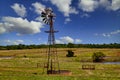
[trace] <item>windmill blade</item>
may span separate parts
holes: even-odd
[[[48,20],[46,24],[49,24],[49,22]]]
[[[47,20],[43,21],[46,23],[47,23]]]
[[[47,18],[43,18],[43,21],[47,20],[45,19]]]
[[[41,15],[41,17],[46,17],[46,13],[42,12]]]
[[[49,24],[49,19],[45,18],[44,17],[42,21],[46,24]]]
[[[46,17],[46,15],[41,15],[41,17]]]
[[[43,21],[45,24],[46,19],[44,19]]]
[[[48,21],[49,20],[45,20],[46,25]]]
[[[45,24],[49,24],[50,23],[49,19],[50,21],[50,16],[48,15],[53,15],[53,16],[55,15],[51,12],[53,12],[52,9],[48,8],[46,8],[44,12],[43,10],[41,13],[41,17],[44,18],[42,20]]]
[[[45,23],[47,23],[47,20],[45,20]]]
[[[46,15],[46,13],[44,12],[40,13],[43,15]]]

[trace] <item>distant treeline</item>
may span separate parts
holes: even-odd
[[[56,44],[56,47],[59,48],[120,48],[120,44],[116,43],[106,44],[75,44],[69,43],[67,44]],[[18,45],[10,45],[4,46],[0,46],[0,50],[11,50],[24,49],[33,49],[46,48],[49,46],[44,44],[38,45],[28,45],[20,44]],[[52,46],[51,45],[51,47],[52,47]]]

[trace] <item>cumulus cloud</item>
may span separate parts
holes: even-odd
[[[120,0],[112,0],[111,9],[115,11],[119,9],[120,9]]]
[[[22,17],[25,17],[26,15],[26,8],[24,7],[25,6],[17,3],[15,3],[15,4],[10,7],[18,14],[16,15],[18,15]]]
[[[75,42],[74,41],[74,39],[68,36],[66,36],[64,37],[59,38],[64,42],[71,43]]]
[[[99,6],[101,6],[108,10],[109,9],[110,9],[111,4],[109,0],[100,0],[99,2]]]
[[[57,44],[61,44],[72,43],[81,43],[83,41],[79,39],[74,39],[68,36],[63,36],[65,37],[61,37],[58,39],[56,41]]]
[[[93,12],[98,6],[98,1],[92,0],[79,0],[79,8],[86,12]]]
[[[4,22],[0,23],[0,33],[3,34],[1,33],[12,32],[16,32],[20,35],[21,34],[32,34],[39,33],[41,28],[43,28],[43,27],[42,23],[34,21],[29,21],[26,19],[20,18],[22,17],[17,18],[13,17],[3,17],[2,20]]]
[[[34,19],[37,21],[38,21],[42,22],[43,18],[40,16],[39,16]]]
[[[80,17],[82,18],[86,17],[86,18],[90,17],[90,15],[86,13],[83,13],[83,15],[82,13]]]
[[[109,37],[120,34],[120,30],[115,30],[117,31],[113,31],[108,33],[97,34],[96,32],[95,36],[98,36]]]
[[[57,6],[58,10],[64,14],[64,16],[69,16],[71,14],[78,14],[78,12],[75,8],[70,6],[72,2],[72,0],[51,0],[51,3],[56,6]]]
[[[83,41],[79,39],[75,39],[75,43],[81,43]]]
[[[120,0],[110,0],[112,1],[108,0],[79,0],[79,5],[78,3],[79,8],[85,12],[91,12],[96,11],[94,10],[100,7],[102,7],[108,10],[112,10],[115,11],[120,9]]]
[[[66,24],[72,20],[70,18],[66,18],[64,23]]]
[[[99,3],[99,5],[107,9],[107,10],[111,10],[115,11],[120,9],[120,0],[110,0],[112,1],[108,0],[100,0]]]
[[[41,14],[42,11],[45,11],[43,10],[47,7],[39,2],[34,2],[36,3],[32,3],[32,5],[35,9],[35,11],[37,14]]]
[[[103,33],[102,36],[106,37],[110,37],[111,36],[108,32],[108,35],[107,33]]]
[[[55,40],[56,44],[64,44],[64,42],[58,39]]]
[[[115,30],[117,31],[110,32],[111,35],[120,34],[120,30]]]
[[[56,40],[56,43],[62,44],[67,43],[74,43],[74,39],[68,36],[63,36],[65,37],[60,37],[60,38]]]
[[[22,40],[4,40],[3,42],[7,44],[8,45],[16,45],[24,43],[24,41]]]
[[[4,26],[3,23],[0,23],[0,34],[7,32],[6,31],[6,29],[2,26]]]
[[[42,11],[45,11],[43,10],[47,7],[39,2],[34,2],[36,3],[32,3],[32,5],[35,9],[35,12],[39,15],[40,15]],[[41,16],[38,16],[35,20],[38,21],[42,21],[42,20]]]

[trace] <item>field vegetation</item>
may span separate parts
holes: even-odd
[[[110,48],[59,48],[57,49],[58,53],[59,61],[60,65],[60,69],[65,70],[70,70],[72,73],[72,75],[47,75],[46,72],[46,70],[44,74],[43,73],[44,62],[46,61],[46,48],[42,48],[38,49],[33,49],[15,50],[0,50],[0,80],[120,80],[120,64],[105,64],[101,62],[99,63],[93,63],[92,57],[93,53],[97,52],[101,52],[105,54],[106,55],[105,62],[109,61],[110,62],[120,62],[120,49]],[[91,64],[95,65],[95,70],[83,70],[81,66],[85,64]],[[74,53],[75,57],[66,57],[67,52],[68,50],[72,50]],[[39,67],[38,65],[39,63]]]
[[[59,48],[120,48],[120,44],[116,43],[106,44],[77,44],[69,43],[67,44],[56,44],[56,47]],[[23,49],[33,49],[46,48],[49,46],[44,44],[37,45],[33,45],[35,44],[31,45],[20,44],[18,45],[10,45],[4,46],[0,46],[0,50],[16,50],[20,49],[18,50]]]

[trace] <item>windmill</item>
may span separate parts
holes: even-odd
[[[42,21],[46,24],[49,25],[49,31],[44,31],[49,34],[48,37],[48,47],[49,45],[47,52],[47,68],[46,66],[47,70],[47,74],[55,74],[60,73],[59,63],[57,54],[57,50],[55,44],[55,38],[54,33],[58,32],[59,31],[55,31],[53,25],[53,19],[55,16],[55,14],[54,14],[52,9],[50,8],[45,8],[47,9],[43,9],[45,10],[41,12]]]

